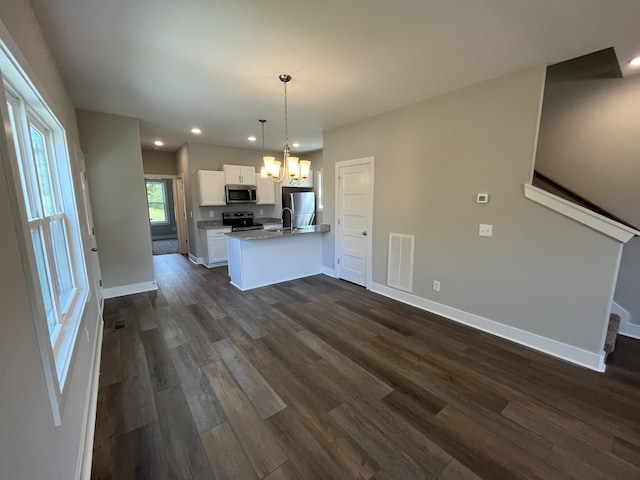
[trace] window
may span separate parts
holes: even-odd
[[[60,421],[59,406],[85,305],[88,297],[87,274],[84,259],[69,156],[64,129],[29,82],[18,72],[13,71],[10,85],[5,76],[4,87],[8,125],[7,135],[15,154],[16,181],[24,199],[25,237],[32,242],[26,247],[31,266],[35,299],[34,312],[39,337],[49,339],[50,349],[46,342],[41,344],[43,363],[52,370],[47,382],[57,425]],[[2,58],[3,53],[0,48],[0,62],[6,62],[8,58]],[[55,367],[48,359],[52,355]]]
[[[150,180],[145,180],[146,186],[148,209],[149,217],[151,225],[168,224],[169,222],[169,218],[167,206],[166,183],[161,180]]]

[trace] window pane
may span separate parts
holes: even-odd
[[[166,207],[166,195],[164,182],[152,181],[146,181],[146,186],[150,223],[168,223]]]
[[[63,219],[56,219],[51,222],[50,226],[52,247],[56,271],[56,280],[60,303],[63,312],[66,311],[66,305],[72,294],[74,286],[69,257],[69,253],[67,245],[67,240],[64,227]]]
[[[42,202],[44,210],[44,215],[48,216],[56,213],[51,174],[48,159],[44,134],[31,124],[30,125],[31,141],[38,178]]]
[[[31,235],[33,243],[38,274],[41,286],[47,321],[50,332],[57,324],[56,316],[51,289],[51,285],[43,243],[42,235],[42,231],[40,227],[31,228]]]
[[[13,134],[15,152],[18,159],[18,164],[20,173],[28,219],[31,220],[41,217],[38,189],[36,185],[32,180],[36,177],[31,166],[26,160],[24,151],[21,147],[17,114],[16,109],[11,101],[7,101],[7,105],[9,114],[9,120]]]

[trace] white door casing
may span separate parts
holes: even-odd
[[[181,177],[176,175],[156,174],[144,174],[145,179],[171,179],[172,181],[174,215],[176,222],[176,232],[178,243],[179,253],[184,254],[188,254],[188,244],[189,244],[187,228],[186,203],[184,189],[184,179]]]
[[[86,237],[88,245],[91,250],[88,260],[89,266],[89,275],[93,284],[93,291],[95,294],[98,307],[100,314],[102,314],[104,301],[101,274],[101,270],[93,217],[91,199],[89,189],[87,174],[84,165],[84,156],[80,150],[76,147],[76,155],[81,166],[80,171],[80,175],[84,207],[86,216],[87,228]]]
[[[373,183],[374,161],[373,157],[364,158],[336,163],[336,223],[337,228],[336,241],[336,271],[338,277],[356,284],[370,288],[371,282],[372,223],[373,209]]]
[[[188,246],[187,223],[185,202],[184,189],[184,181],[182,177],[177,177],[173,180],[174,196],[174,203],[177,232],[179,247],[179,254],[185,254],[188,252]]]

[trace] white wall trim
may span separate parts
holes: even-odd
[[[146,179],[174,179],[178,178],[178,174],[172,175],[162,174],[158,174],[144,173],[143,176]]]
[[[611,304],[611,314],[617,314],[620,318],[620,323],[619,334],[626,330],[626,328],[630,321],[631,316],[629,312],[621,306],[614,301]]]
[[[328,267],[327,267],[323,265],[321,271],[322,274],[329,276],[333,278],[337,278],[336,272],[334,268]]]
[[[640,325],[631,322],[631,314],[625,309],[615,302],[612,303],[611,313],[619,315],[621,320],[620,325],[619,334],[622,335],[633,338],[640,339]]]
[[[619,330],[619,334],[624,336],[633,338],[638,339],[640,339],[640,325],[635,324],[631,323],[628,323],[625,327],[624,332],[623,329]]]
[[[157,283],[154,279],[153,281],[139,283],[120,286],[107,288],[104,288],[103,293],[103,297],[106,299],[128,295],[150,291],[153,291],[158,289]]]
[[[191,262],[197,265],[203,265],[204,263],[202,257],[197,257],[190,253],[189,253],[188,257]]]
[[[524,184],[524,191],[525,197],[533,201],[589,227],[612,238],[621,242],[626,243],[635,236],[640,236],[640,231],[633,229],[578,205],[556,196],[546,191],[529,184]]]
[[[604,359],[603,355],[585,350],[492,320],[451,307],[373,282],[371,291],[439,315],[449,319],[534,349],[578,365],[600,372],[604,371]]]
[[[76,480],[90,480],[91,475],[94,439],[96,419],[100,372],[102,345],[104,325],[100,315],[96,324],[96,333],[94,337],[94,350],[90,372],[85,404],[85,412],[82,430],[80,449],[76,471]]]

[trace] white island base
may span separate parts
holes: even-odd
[[[232,285],[243,291],[321,273],[322,267],[322,253],[323,233],[328,230],[317,230],[290,235],[279,232],[271,236],[262,235],[258,238],[252,237],[250,232],[242,232],[227,234],[228,259],[228,269]]]

